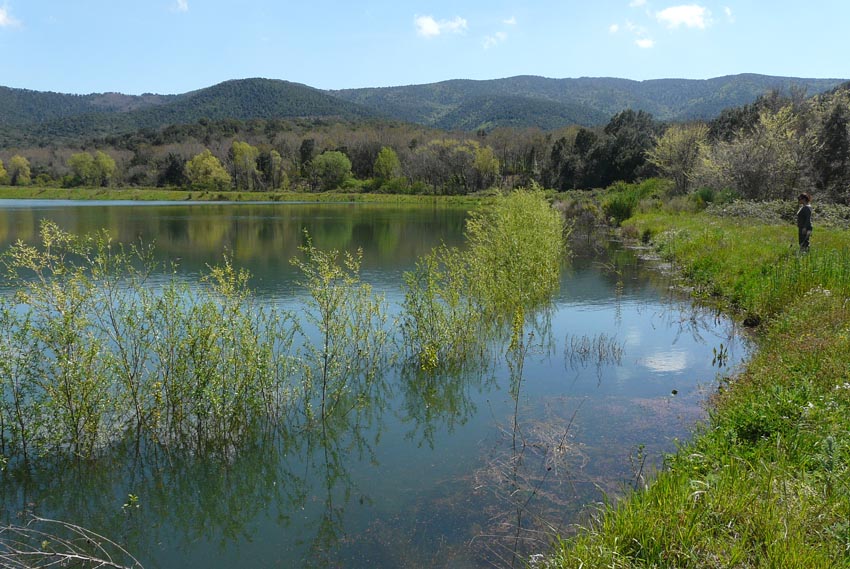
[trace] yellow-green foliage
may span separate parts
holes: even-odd
[[[471,216],[466,231],[468,246],[465,250],[439,248],[419,261],[415,270],[405,275],[407,287],[403,328],[408,350],[418,358],[423,369],[458,365],[481,350],[490,329],[512,321],[518,313],[534,309],[547,302],[558,288],[561,263],[565,252],[565,228],[562,216],[551,207],[540,190],[520,190],[498,199]]]

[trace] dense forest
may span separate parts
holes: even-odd
[[[548,130],[574,125],[589,127],[603,126],[610,117],[624,109],[642,110],[663,121],[706,120],[715,117],[724,109],[748,104],[769,90],[788,92],[793,88],[814,95],[836,87],[842,80],[793,78],[744,74],[704,80],[673,79],[640,81],[611,78],[554,79],[526,76],[481,81],[459,80],[412,86],[324,91],[288,81],[255,78],[230,81],[180,95],[123,95],[118,93],[66,95],[0,87],[0,148],[53,145],[74,145],[94,138],[126,134],[142,129],[158,130],[170,125],[192,123],[199,120],[317,118],[357,121],[372,118],[405,122],[448,130],[489,130],[499,127],[535,127]]]
[[[600,126],[569,126],[550,130],[536,125],[457,131],[373,118],[365,107],[352,106],[352,118],[329,117],[299,118],[207,119],[221,101],[221,93],[236,99],[235,83],[222,85],[216,97],[207,90],[179,103],[197,112],[192,122],[92,138],[83,143],[22,146],[0,150],[0,180],[11,185],[78,186],[149,186],[212,189],[320,191],[334,189],[399,193],[464,194],[536,183],[558,191],[607,187],[617,181],[631,182],[659,175],[674,180],[673,191],[681,195],[703,191],[707,200],[715,194],[753,199],[788,198],[805,189],[822,199],[850,203],[850,83],[810,97],[803,89],[769,92],[749,104],[728,108],[707,121],[661,122],[649,112],[628,109],[616,113]],[[480,101],[456,120],[486,120],[493,107]],[[158,113],[167,120],[175,107],[158,104],[133,112]],[[544,103],[526,109],[527,115],[550,116],[556,112]],[[257,97],[265,97],[261,87],[281,87],[276,83],[260,83]],[[286,105],[299,104],[293,93]]]

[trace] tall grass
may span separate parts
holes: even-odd
[[[665,470],[645,489],[601,507],[575,536],[561,540],[550,563],[558,567],[775,567],[792,568],[845,567],[850,565],[850,448],[845,437],[850,428],[850,334],[848,330],[850,287],[847,251],[850,239],[841,232],[819,229],[817,243],[807,255],[797,253],[794,226],[728,221],[704,214],[694,216],[656,214],[637,217],[628,223],[653,235],[661,254],[671,261],[697,293],[716,297],[744,314],[760,318],[759,350],[739,376],[722,381],[707,423],[699,429],[694,439],[667,458]]]

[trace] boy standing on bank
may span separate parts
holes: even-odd
[[[798,239],[801,252],[807,252],[809,248],[809,242],[812,231],[812,222],[811,224],[812,211],[810,203],[810,196],[806,193],[801,193],[798,197],[799,208],[797,214]]]

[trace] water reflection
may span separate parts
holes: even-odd
[[[210,454],[165,448],[152,441],[124,441],[98,461],[43,463],[29,471],[6,470],[0,478],[0,502],[7,520],[25,508],[43,516],[68,519],[116,539],[148,567],[204,566],[429,567],[522,567],[530,554],[545,549],[553,532],[567,533],[591,503],[620,494],[634,482],[636,448],[649,472],[704,415],[703,402],[715,383],[719,348],[722,365],[735,366],[748,352],[734,326],[713,312],[677,298],[664,274],[647,271],[639,256],[614,244],[599,255],[577,251],[552,308],[524,325],[520,342],[509,352],[512,337],[497,338],[481,362],[441,375],[425,374],[415,366],[393,366],[356,394],[341,392],[337,413],[311,417],[295,409],[279,426],[256,425],[225,453]],[[160,258],[180,261],[181,278],[190,283],[207,264],[218,263],[225,248],[234,253],[234,262],[252,271],[261,302],[302,314],[305,293],[297,288],[298,275],[289,264],[308,229],[317,248],[363,249],[364,276],[397,305],[400,301],[400,274],[438,243],[459,244],[465,213],[454,210],[338,205],[166,205],[0,208],[0,238],[30,240],[43,217],[54,219],[65,229],[86,232],[106,226],[117,241],[155,240]]]

